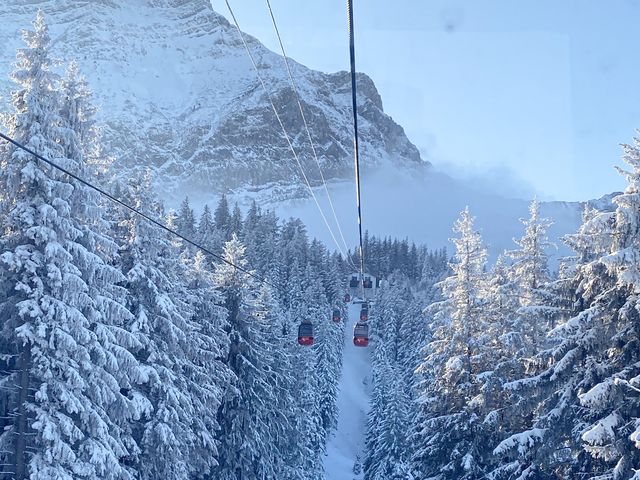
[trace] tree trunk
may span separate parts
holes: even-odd
[[[30,384],[31,352],[31,345],[27,343],[24,348],[20,356],[20,366],[18,405],[18,415],[16,423],[15,462],[15,476],[16,480],[23,480],[27,478],[26,463],[27,431],[29,427],[27,419],[28,413],[26,407],[29,392]]]

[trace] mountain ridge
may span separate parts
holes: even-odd
[[[21,43],[18,30],[29,27],[38,7],[44,11],[52,33],[54,55],[66,61],[76,59],[82,73],[86,75],[100,107],[98,120],[103,123],[105,149],[116,159],[112,168],[122,176],[133,177],[150,167],[157,187],[169,192],[186,190],[221,191],[246,186],[301,183],[300,175],[236,30],[223,16],[215,13],[207,0],[102,0],[98,1],[64,0],[32,2],[28,0],[7,0],[0,8],[0,16],[4,19],[0,31],[7,41],[0,53],[5,58],[12,58]],[[350,79],[347,72],[324,73],[312,70],[292,60],[291,65],[325,178],[344,179],[351,174],[351,143]],[[428,167],[401,127],[384,113],[381,98],[371,79],[359,72],[358,77],[363,163],[364,171],[384,163],[413,168]],[[310,150],[293,92],[290,87],[282,57],[269,50],[252,36],[244,34],[307,174],[312,184],[319,184],[320,176]],[[0,91],[2,108],[6,109],[12,85],[8,78],[10,66],[8,61],[0,70]]]
[[[104,124],[104,149],[114,160],[111,171],[117,179],[138,178],[149,169],[160,197],[174,207],[188,194],[199,204],[210,203],[222,192],[229,192],[240,202],[256,199],[285,216],[297,215],[311,225],[311,232],[331,244],[324,225],[315,226],[317,213],[256,76],[235,28],[205,0],[38,0],[8,0],[0,5],[0,33],[8,40],[0,45],[1,58],[13,59],[22,42],[18,31],[29,27],[39,7],[44,11],[52,33],[54,55],[66,61],[76,59],[95,93],[99,122]],[[374,235],[392,232],[439,247],[447,242],[452,224],[460,210],[469,204],[496,252],[508,246],[520,227],[518,219],[526,215],[527,201],[506,198],[498,192],[466,185],[430,167],[396,122],[383,112],[383,101],[372,80],[361,72],[358,76],[363,173],[364,222]],[[336,194],[337,215],[345,229],[356,224],[352,215],[353,191],[344,181],[352,178],[352,158],[350,78],[347,72],[324,73],[310,69],[291,59],[291,66],[329,188]],[[250,35],[245,35],[312,184],[317,187],[320,181],[282,58]],[[544,202],[543,212],[557,220],[551,236],[556,241],[579,226],[583,205],[579,202]],[[15,87],[8,78],[12,62],[0,62],[0,111],[10,111],[9,92]],[[327,207],[323,192],[318,188],[319,201]]]

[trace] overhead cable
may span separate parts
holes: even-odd
[[[298,106],[316,164],[317,165],[327,198],[344,247],[346,252],[349,250],[339,221],[337,216],[331,196],[323,173],[317,153],[309,128],[301,101],[297,86],[295,82],[289,62],[272,7],[271,6],[270,0],[266,0],[271,18],[278,40],[281,49],[284,62],[292,89],[295,95]]]
[[[273,98],[262,77],[254,57],[250,50],[246,40],[231,6],[229,0],[225,0],[225,2],[245,49],[249,57],[258,79],[267,97],[278,123],[281,128],[287,143],[299,168],[301,175],[332,238],[337,248],[344,258],[348,258],[340,245],[327,219],[307,176],[297,153],[287,132],[281,117],[274,103]]]
[[[256,280],[269,286],[275,288],[275,286],[265,279],[258,276],[254,272],[243,267],[235,264],[222,256],[213,252],[196,242],[186,237],[136,208],[117,198],[112,194],[84,179],[52,161],[46,158],[14,139],[0,132],[0,137],[16,147],[32,155],[37,159],[45,163],[102,195],[118,205],[130,211],[158,227],[179,238],[188,244],[200,250],[248,275]]]

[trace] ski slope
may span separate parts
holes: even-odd
[[[359,316],[360,304],[349,304],[347,322],[345,330],[344,342],[343,365],[339,385],[337,404],[339,413],[337,430],[329,440],[324,465],[327,480],[350,480],[363,478],[361,474],[357,475],[353,473],[354,463],[358,455],[361,463],[364,459],[364,441],[366,430],[366,417],[369,409],[371,380],[370,369],[369,348],[355,347],[353,343],[353,328]]]

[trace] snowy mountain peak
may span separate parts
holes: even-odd
[[[8,40],[0,49],[0,54],[6,61],[0,63],[0,105],[6,110],[12,85],[8,78],[16,48],[21,46],[19,30],[29,26],[38,7],[44,11],[52,34],[55,55],[65,61],[76,59],[94,91],[100,109],[99,120],[105,124],[105,148],[116,160],[114,167],[123,177],[131,178],[144,169],[153,168],[157,183],[165,193],[189,191],[209,192],[249,186],[258,189],[268,185],[300,185],[300,174],[235,28],[222,16],[214,12],[208,0],[103,0],[97,1],[59,0],[34,3],[28,0],[7,0],[0,5],[1,35]],[[327,74],[311,70],[293,61],[292,67],[325,177],[333,180],[351,175],[352,155],[350,93],[350,79],[346,72]],[[358,74],[364,170],[386,163],[407,166],[425,166],[416,147],[408,140],[402,128],[384,113],[380,96],[372,80],[364,74]],[[247,40],[307,174],[313,183],[318,183],[320,176],[311,151],[281,56],[270,51],[254,38],[246,34]]]

